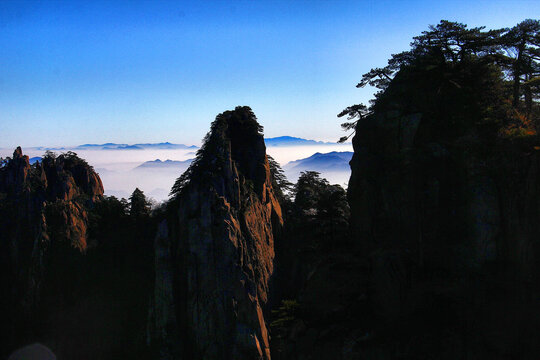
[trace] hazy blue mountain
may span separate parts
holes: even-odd
[[[267,138],[265,140],[265,144],[268,146],[296,146],[317,145],[334,145],[337,143],[326,142],[311,140],[300,138],[288,136],[279,136],[281,137]]]
[[[48,151],[46,150],[53,151],[60,151],[69,150],[69,148],[63,147],[50,147],[39,146],[35,147],[32,147],[24,148],[28,150],[41,151]]]
[[[170,170],[168,169],[174,170],[183,168],[187,168],[191,163],[193,159],[189,159],[184,161],[169,160],[161,161],[160,159],[156,159],[156,160],[144,162],[144,163],[136,167],[134,170],[142,170],[153,169],[153,170],[157,169]]]
[[[105,146],[100,149],[102,150],[143,150],[144,148],[137,145],[123,145],[121,146]]]
[[[353,152],[335,152],[323,153],[318,152],[307,158],[301,159],[287,163],[283,168],[288,171],[304,171],[308,170],[313,171],[317,171],[322,173],[327,172],[350,171],[349,162],[352,158]]]
[[[40,162],[42,159],[42,157],[33,157],[29,159],[29,163],[31,164],[35,164],[36,162]]]
[[[136,144],[134,145],[145,149],[197,149],[198,147],[194,145],[188,146],[189,145],[179,144],[174,144],[169,142],[166,142],[162,143],[152,143]]]
[[[118,144],[114,143],[96,144],[85,144],[77,146],[75,149],[80,150],[93,150],[91,149],[100,150],[131,150],[154,149],[197,149],[197,146],[192,145],[192,146],[181,144],[175,144],[168,142],[161,143],[154,143],[128,144]]]

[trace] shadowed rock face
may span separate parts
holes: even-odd
[[[0,245],[1,277],[0,285],[3,294],[10,294],[2,298],[2,309],[9,309],[14,321],[17,313],[24,313],[29,316],[39,303],[42,284],[46,277],[56,277],[52,268],[61,269],[66,257],[77,256],[86,251],[88,236],[88,220],[87,207],[91,205],[103,195],[103,186],[99,177],[88,164],[71,153],[55,157],[44,157],[43,162],[30,166],[28,156],[24,155],[19,147],[13,152],[13,157],[0,168]]]
[[[161,315],[151,317],[151,340],[160,346],[161,358],[230,359],[270,359],[269,339],[263,310],[269,295],[269,281],[273,271],[274,237],[282,224],[281,208],[275,197],[261,129],[250,108],[238,107],[233,111],[227,111],[217,117],[203,147],[193,165],[187,183],[171,206],[173,215],[168,220],[168,233],[162,228],[156,240],[156,259],[170,260],[170,266],[156,263],[156,286],[162,286],[166,280],[174,290],[174,299],[161,299],[156,292],[152,313]],[[161,267],[166,272],[169,267],[172,271],[172,277],[168,278],[158,271]],[[175,317],[176,330],[169,328],[171,316]],[[171,310],[171,302],[176,304],[175,312]]]
[[[352,171],[348,192],[351,209],[351,228],[357,244],[370,262],[370,302],[377,320],[379,333],[398,332],[403,343],[419,337],[436,350],[429,355],[438,358],[459,358],[474,353],[480,358],[488,356],[490,349],[498,349],[496,353],[522,354],[525,358],[538,352],[538,345],[526,345],[518,339],[532,338],[538,334],[536,322],[540,314],[530,301],[538,294],[540,239],[540,155],[531,144],[500,140],[489,142],[473,131],[458,137],[442,140],[434,136],[424,136],[430,133],[420,115],[405,116],[389,112],[376,114],[358,124],[353,142],[355,153],[350,163]],[[421,359],[423,350],[419,347],[411,357]],[[499,310],[501,306],[511,309],[512,315],[502,314]],[[407,323],[406,330],[392,324]],[[387,357],[396,356],[387,350]],[[529,320],[525,320],[524,313],[528,313]]]

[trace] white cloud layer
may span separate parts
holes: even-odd
[[[146,161],[163,160],[173,160],[182,161],[195,157],[196,149],[176,149],[172,150],[154,149],[147,149],[143,150],[75,150],[78,156],[86,160],[99,174],[103,182],[106,195],[113,195],[119,197],[129,197],[136,187],[140,188],[147,196],[159,201],[166,200],[169,192],[174,182],[181,174],[185,168],[159,169],[134,169]],[[317,152],[324,153],[334,151],[352,151],[352,146],[348,144],[337,144],[333,145],[323,145],[280,147],[267,147],[267,153],[283,166],[288,162],[308,157]],[[351,172],[335,172],[331,173],[322,173],[321,176],[326,177],[330,182],[345,185],[349,178]],[[31,158],[44,155],[44,150],[35,148],[23,148],[23,153]],[[291,182],[296,182],[299,172],[285,172]],[[0,157],[12,156],[13,149],[0,149]],[[69,150],[58,150],[58,154]]]

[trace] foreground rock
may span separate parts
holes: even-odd
[[[537,337],[540,314],[532,299],[539,295],[540,227],[540,155],[531,139],[485,139],[472,130],[450,138],[435,137],[429,123],[421,114],[406,115],[395,112],[378,113],[358,123],[353,143],[355,152],[351,164],[352,172],[348,193],[351,209],[351,224],[357,245],[371,263],[369,296],[374,318],[370,332],[377,335],[371,341],[357,346],[358,356],[367,356],[379,351],[389,358],[397,356],[392,348],[409,346],[404,356],[423,358],[427,354],[435,358],[488,357],[492,354],[530,358],[540,350],[533,338]]]
[[[41,163],[30,165],[28,156],[24,155],[19,146],[14,152],[12,158],[5,161],[0,168],[0,263],[1,269],[0,288],[2,292],[1,309],[6,320],[1,326],[5,329],[10,329],[5,344],[11,343],[10,337],[21,340],[21,334],[16,331],[20,328],[24,329],[26,320],[31,322],[40,303],[44,282],[61,284],[60,274],[70,273],[77,257],[86,252],[88,245],[88,208],[103,195],[103,187],[100,178],[88,164],[73,153],[64,154],[57,157],[50,153],[44,157]]]
[[[274,239],[282,224],[281,208],[275,196],[261,128],[249,107],[238,107],[233,111],[228,111],[218,115],[204,144],[190,168],[177,182],[174,188],[175,198],[170,204],[168,221],[161,226],[155,243],[156,259],[156,287],[173,289],[172,293],[156,291],[151,314],[149,340],[158,347],[161,358],[226,359],[270,359],[269,337],[264,313],[269,294],[269,281],[273,272]]]

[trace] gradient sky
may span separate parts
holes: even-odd
[[[443,19],[463,22],[471,26],[485,25],[489,28],[510,27],[524,19],[540,16],[540,1],[278,1],[114,2],[1,1],[0,8],[0,147],[74,145],[85,143],[119,142],[126,143],[170,141],[198,145],[217,114],[241,104],[252,106],[268,137],[287,135],[334,141],[342,135],[336,114],[348,105],[368,101],[373,90],[354,88],[363,73],[376,66],[384,66],[390,55],[407,49],[412,37]]]

